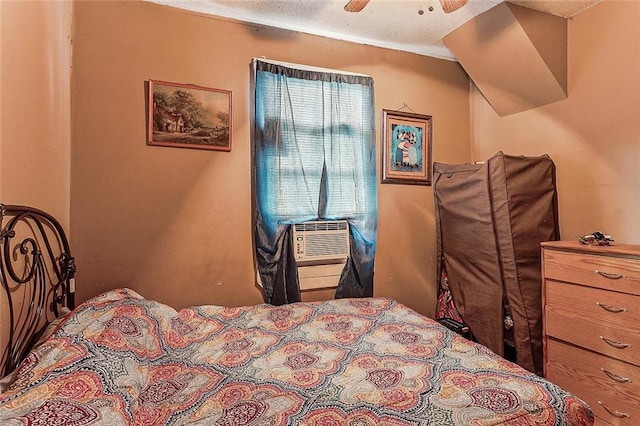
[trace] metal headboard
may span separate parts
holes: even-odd
[[[9,324],[8,340],[1,335],[0,347],[4,346],[0,360],[0,377],[12,371],[27,355],[29,351],[50,323],[59,316],[63,307],[73,309],[75,304],[74,295],[74,281],[75,265],[64,230],[58,221],[47,213],[32,207],[0,204],[0,242],[2,251],[0,269],[4,300],[0,300],[0,324]]]

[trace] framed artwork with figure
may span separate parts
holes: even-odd
[[[382,183],[412,184],[431,185],[431,171],[432,117],[428,115],[383,109],[382,172]]]

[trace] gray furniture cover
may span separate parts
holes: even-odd
[[[442,267],[446,268],[453,302],[476,340],[504,357],[505,346],[504,323],[506,305],[513,321],[513,344],[517,363],[532,372],[542,375],[543,362],[542,345],[541,264],[540,241],[559,240],[559,227],[557,221],[557,199],[554,162],[546,155],[537,157],[511,156],[499,152],[482,164],[453,165],[434,163],[433,179],[436,215],[438,262],[438,278]]]

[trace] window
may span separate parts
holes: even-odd
[[[375,242],[377,207],[377,182],[375,172],[375,122],[373,102],[373,82],[370,77],[255,60],[253,66],[254,102],[253,156],[256,229],[256,257],[267,303],[271,301],[275,276],[273,271],[283,267],[288,243],[284,237],[290,224],[317,219],[349,219],[354,245],[365,245],[351,257],[359,259],[363,251],[372,271]],[[372,278],[368,290],[358,289],[358,294],[372,293]],[[348,292],[346,283],[337,293]],[[292,286],[295,300],[295,283],[284,283]]]

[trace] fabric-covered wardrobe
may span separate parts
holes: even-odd
[[[476,340],[504,357],[505,347],[515,353],[515,362],[541,376],[543,367],[542,338],[541,265],[540,242],[560,239],[557,218],[557,199],[554,162],[546,155],[537,157],[511,156],[499,152],[483,163],[458,165],[434,163],[433,175],[436,216],[438,267],[438,277],[447,279],[453,304]]]

